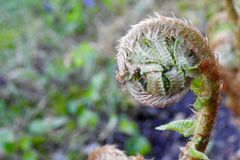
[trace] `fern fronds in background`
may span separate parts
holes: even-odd
[[[239,5],[239,1],[233,0],[225,0],[225,10],[217,13],[210,19],[208,27],[208,31],[210,43],[212,50],[218,55],[222,73],[224,81],[224,86],[223,88],[227,96],[226,101],[226,105],[233,111],[235,115],[240,115],[240,99],[239,101],[240,93],[240,53],[240,20]]]

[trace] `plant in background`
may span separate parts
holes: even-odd
[[[226,104],[236,115],[240,115],[240,85],[240,17],[235,6],[237,6],[236,1],[232,0],[225,0],[225,11],[220,12],[214,15],[211,19],[209,23],[208,32],[211,46],[212,50],[218,54],[222,73],[223,73],[223,78],[225,83],[223,88],[227,95]]]
[[[63,0],[43,1],[28,0],[24,1],[13,0],[11,1],[1,1],[0,10],[1,14],[0,23],[0,64],[1,68],[0,73],[0,115],[1,119],[0,126],[0,136],[5,138],[0,138],[0,159],[21,159],[25,160],[48,159],[54,155],[60,153],[63,158],[74,159],[83,159],[86,154],[84,149],[93,143],[97,144],[112,137],[118,118],[116,111],[123,98],[126,106],[130,105],[118,90],[114,76],[115,65],[113,57],[104,58],[100,58],[101,52],[96,49],[96,45],[92,45],[95,40],[95,33],[99,32],[99,28],[93,27],[96,25],[90,25],[96,17],[97,20],[103,15],[112,13],[101,8],[99,4],[105,6],[106,4],[102,2],[91,3],[86,4],[86,1],[76,0],[67,3]],[[104,115],[104,119],[99,119],[100,115]],[[127,5],[121,1],[122,7]],[[84,26],[93,26],[87,28]],[[60,147],[51,147],[56,145]]]
[[[197,99],[194,105],[196,112],[195,116],[191,119],[174,121],[156,128],[162,130],[174,130],[181,133],[185,136],[191,136],[190,140],[185,147],[181,148],[181,154],[179,159],[208,159],[204,153],[208,144],[214,124],[220,100],[221,84],[221,80],[218,63],[215,56],[209,47],[207,39],[190,23],[181,19],[164,17],[157,14],[157,18],[149,18],[133,26],[131,30],[120,40],[117,48],[118,52],[117,56],[118,70],[116,77],[124,89],[128,91],[135,100],[144,105],[160,108],[166,107],[179,101],[183,98],[190,88],[196,93]]]

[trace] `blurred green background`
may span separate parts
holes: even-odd
[[[50,159],[83,159],[88,152],[87,145],[98,145],[112,135],[118,123],[120,123],[119,130],[128,134],[134,134],[136,138],[140,138],[147,148],[141,152],[149,152],[149,145],[146,139],[142,137],[138,134],[137,126],[135,122],[131,122],[125,114],[117,114],[118,106],[122,106],[121,110],[127,110],[127,106],[132,103],[122,95],[120,90],[115,81],[115,59],[111,49],[108,54],[101,50],[103,41],[99,37],[105,34],[103,27],[106,25],[100,21],[106,17],[113,17],[121,14],[127,6],[134,2],[132,1],[123,0],[119,1],[103,0],[98,2],[93,0],[73,0],[69,1],[65,0],[53,0],[49,1],[45,0],[0,0],[0,98],[0,159],[21,159],[25,160]],[[113,44],[108,44],[111,48]]]
[[[120,38],[130,26],[140,19],[146,18],[148,14],[153,15],[153,10],[170,16],[172,11],[192,20],[201,30],[205,30],[204,25],[207,17],[218,9],[214,4],[205,15],[203,11],[204,2],[199,1],[193,5],[187,1],[119,0],[12,0],[0,0],[0,130],[0,160],[36,160],[40,159],[67,160],[84,159],[91,149],[106,143],[111,143],[114,132],[120,132],[129,136],[124,149],[130,154],[140,153],[144,155],[150,153],[152,148],[147,138],[141,135],[138,124],[130,117],[138,111],[134,102],[125,95],[120,89],[115,79],[116,64],[115,59],[116,49],[116,40]]]

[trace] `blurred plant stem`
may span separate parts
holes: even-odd
[[[226,8],[228,12],[229,16],[229,17],[232,21],[236,23],[238,20],[238,15],[234,7],[233,0],[226,0]]]
[[[240,56],[240,17],[237,12],[234,6],[234,1],[232,0],[226,0],[226,9],[228,13],[228,15],[231,20],[237,27],[236,31],[235,46],[237,50],[237,55]]]

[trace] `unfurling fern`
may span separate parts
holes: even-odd
[[[221,81],[218,64],[216,60],[215,56],[209,48],[207,39],[190,23],[181,19],[164,17],[157,14],[157,18],[149,18],[133,26],[131,30],[123,37],[119,40],[117,59],[118,67],[117,78],[121,84],[131,95],[138,102],[146,106],[162,108],[180,101],[190,89],[191,85],[198,98],[195,104],[195,108],[197,112],[196,117],[190,120],[182,120],[173,122],[159,127],[158,129],[163,130],[168,129],[177,131],[187,136],[192,136],[191,140],[182,151],[180,159],[202,159],[198,157],[205,157],[204,152],[207,146],[215,120],[220,99]]]
[[[123,151],[118,149],[113,145],[106,145],[104,146],[103,146],[94,150],[89,156],[87,160],[144,160],[144,157],[140,156],[141,155],[133,156],[128,157]]]

